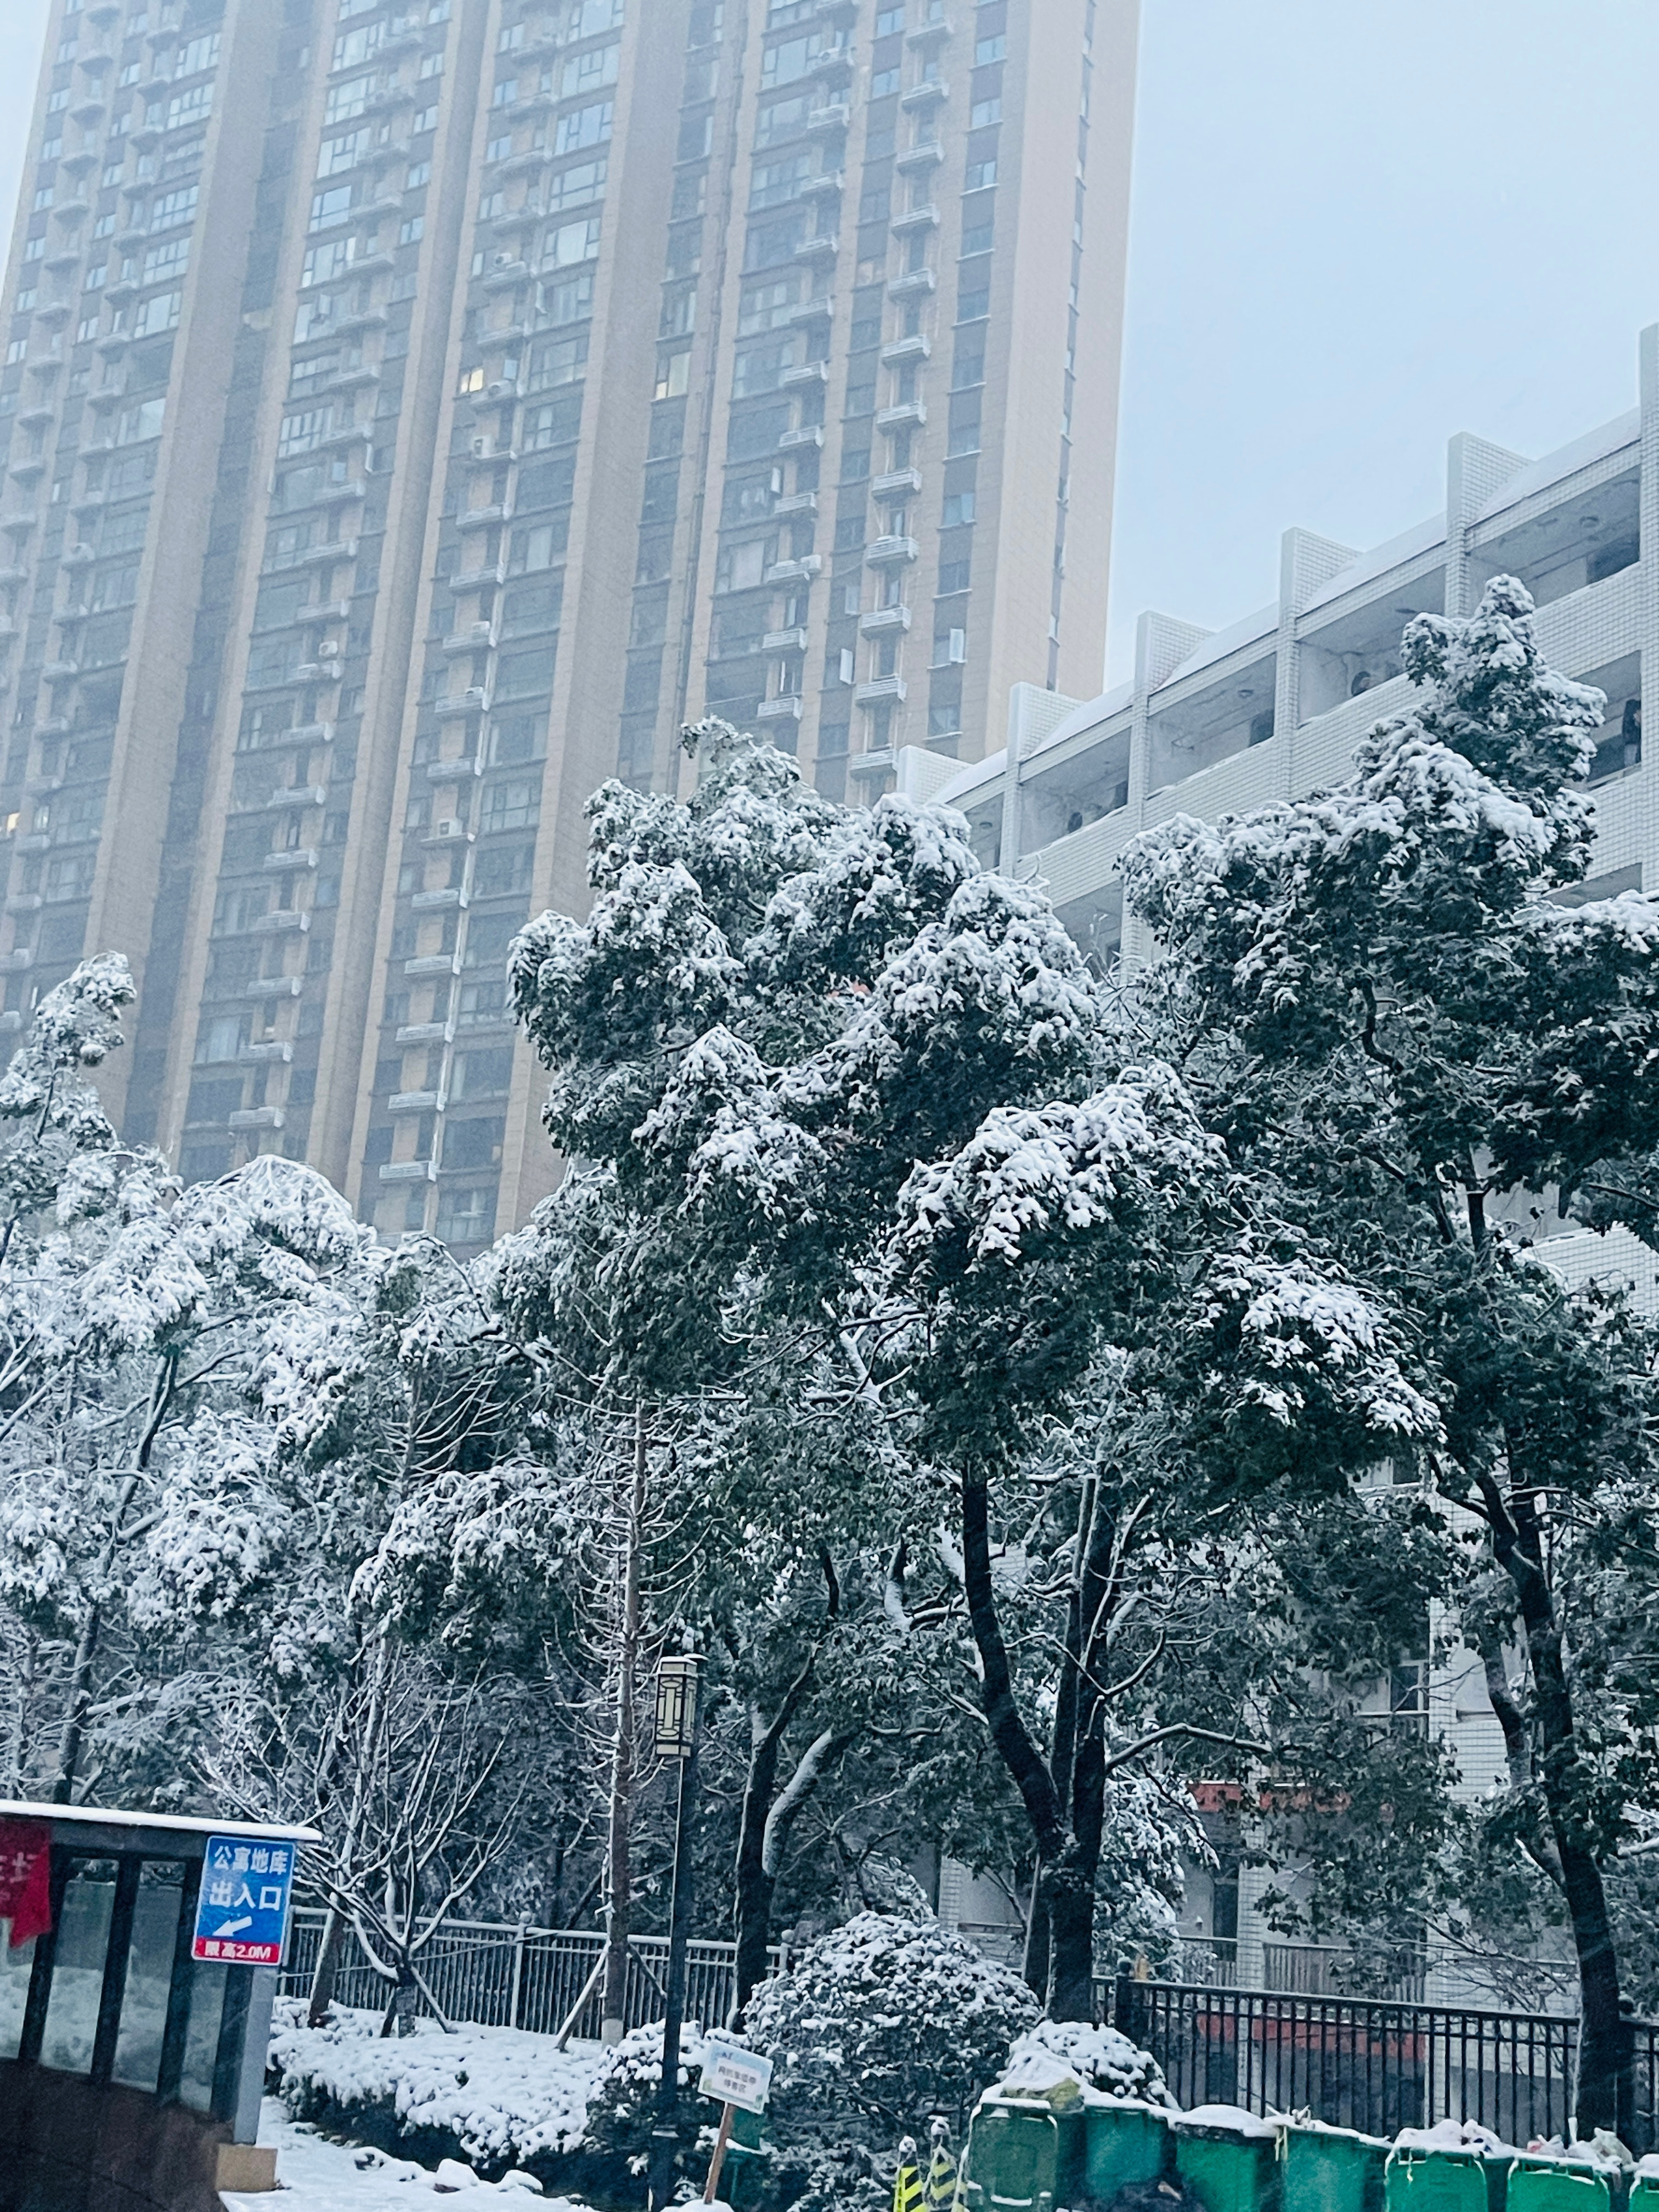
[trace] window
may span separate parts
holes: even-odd
[[[975,102],[971,108],[969,120],[971,128],[985,127],[999,123],[1001,118],[1001,98],[1000,94]]]
[[[330,88],[326,98],[324,120],[325,127],[356,118],[364,112],[377,82],[373,74],[366,74],[349,80]]]
[[[795,135],[805,128],[812,104],[810,95],[797,95],[775,100],[760,109],[757,121],[756,143],[757,149],[787,137]]]
[[[585,374],[589,342],[586,332],[574,337],[535,346],[531,352],[528,389],[534,392],[574,381]]]
[[[333,425],[333,410],[331,404],[287,415],[280,426],[277,451],[279,459],[313,448],[332,432]]]
[[[878,11],[875,25],[875,35],[878,38],[901,32],[903,27],[904,13],[902,6],[889,6]]]
[[[896,66],[873,72],[871,80],[871,98],[878,99],[896,94],[900,87],[900,70]]]
[[[456,1055],[450,1092],[453,1102],[503,1097],[510,1090],[514,1054],[508,1046],[468,1051]],[[528,856],[533,849],[526,846],[501,857],[515,857],[520,852]]]
[[[213,88],[210,82],[196,86],[167,103],[167,126],[169,130],[204,119],[211,113]]]
[[[757,539],[722,549],[716,563],[716,592],[727,592],[756,588],[762,583],[768,566],[769,541]]]
[[[559,89],[560,97],[569,97],[617,82],[619,65],[620,41],[613,41],[601,47],[591,49],[566,61],[561,72]]]
[[[750,213],[782,204],[798,197],[812,172],[813,161],[810,153],[801,153],[769,162],[757,164],[752,173],[749,207]]]
[[[801,279],[798,273],[745,285],[739,295],[738,335],[744,337],[787,324],[800,295]]]
[[[994,157],[969,164],[964,180],[964,191],[971,191],[988,188],[997,183],[997,163]]]
[[[541,788],[539,779],[507,781],[495,784],[487,792],[481,826],[486,834],[511,830],[533,829],[538,825]],[[472,957],[473,946],[478,940],[478,924],[469,937],[469,965],[479,964]]]
[[[493,1233],[496,1200],[495,1185],[460,1189],[444,1188],[440,1194],[436,1233],[441,1241],[457,1244],[483,1242]],[[494,1123],[473,1122],[456,1126],[446,1136],[445,1164],[483,1164],[487,1162],[458,1161],[458,1152],[472,1149],[473,1140],[463,1134],[464,1130],[493,1128]]]
[[[544,268],[563,268],[588,259],[599,253],[601,222],[597,215],[585,220],[568,222],[547,232],[544,244],[542,259]]]
[[[143,258],[143,281],[147,283],[183,274],[189,264],[191,241],[188,236],[173,240],[149,250]]]
[[[308,228],[315,231],[349,219],[352,199],[352,188],[349,185],[333,187],[313,197]]]
[[[550,213],[604,196],[607,179],[608,161],[605,157],[572,166],[553,176],[548,187],[547,209]]]
[[[1006,41],[1005,33],[980,38],[975,45],[975,61],[976,67],[1001,62],[1006,58]]]
[[[605,100],[561,116],[556,125],[555,152],[562,153],[606,142],[612,137],[613,102]]]
[[[153,231],[159,231],[188,222],[193,217],[199,198],[199,185],[191,185],[158,197],[151,207],[149,228]]]
[[[399,244],[404,246],[418,243],[423,236],[424,221],[422,215],[416,215],[404,220],[399,226],[398,237]]]
[[[690,347],[682,347],[659,356],[657,380],[653,391],[653,399],[659,400],[683,396],[689,391]]]
[[[817,37],[810,35],[776,42],[763,52],[760,79],[763,87],[769,88],[787,83],[805,75],[817,56]]]
[[[369,144],[370,134],[367,128],[323,140],[320,150],[317,174],[319,179],[334,176],[355,166],[364,158]]]
[[[178,326],[181,316],[182,291],[176,289],[153,295],[142,303],[132,326],[134,336],[143,336],[171,331]]]
[[[971,556],[942,560],[939,569],[939,586],[940,594],[945,596],[969,590],[971,581]]]
[[[732,390],[733,398],[778,389],[787,371],[794,365],[797,350],[795,337],[738,348],[735,356]]]

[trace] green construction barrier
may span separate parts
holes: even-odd
[[[965,2195],[971,2212],[1050,2212],[1073,2204],[1082,2191],[1085,2121],[1081,2106],[1059,2112],[1041,2102],[987,2098],[975,2111],[963,2160]]]
[[[1385,2171],[1384,2196],[1385,2212],[1504,2212],[1504,2186],[1509,2161],[1501,2158],[1488,2159],[1474,2149],[1440,2150],[1396,2148],[1389,2155]]]
[[[1659,2170],[1647,2174],[1638,2170],[1631,2181],[1627,2197],[1628,2212],[1659,2212]]]
[[[763,2138],[763,2115],[739,2108],[734,2109],[720,2193],[734,2212],[746,2212],[760,2199],[768,2154]]]
[[[1529,2157],[1523,2154],[1514,2160],[1507,2182],[1508,2212],[1610,2212],[1614,2194],[1606,2172],[1585,2161]],[[1659,2203],[1658,2190],[1652,2203]]]
[[[1176,2172],[1206,2212],[1278,2212],[1279,2191],[1277,2130],[1243,2112],[1231,2119],[1227,2107],[1198,2107],[1193,2113],[1173,2115],[1169,2124],[1175,2141]]]
[[[1281,2189],[1283,2212],[1382,2212],[1389,2146],[1385,2140],[1347,2129],[1293,2124],[1286,2128],[1281,2142]]]
[[[1084,2182],[1085,2195],[1103,2205],[1109,2205],[1122,2188],[1158,2180],[1173,2167],[1173,2142],[1164,2110],[1133,2100],[1114,2100],[1086,2106],[1085,2113],[1085,2142]]]

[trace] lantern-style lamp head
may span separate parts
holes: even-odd
[[[658,1672],[654,1742],[659,1758],[684,1759],[690,1757],[695,1747],[697,1717],[699,1670],[702,1662],[701,1654],[672,1652],[661,1658]]]

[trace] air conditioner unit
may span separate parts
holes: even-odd
[[[483,460],[490,458],[491,442],[486,435],[473,436],[471,441],[471,452],[473,459]]]
[[[491,265],[498,270],[513,265],[521,258],[516,252],[509,250],[498,250],[491,257]]]
[[[436,821],[433,826],[432,835],[435,837],[457,837],[463,834],[463,823],[457,817],[444,817]]]

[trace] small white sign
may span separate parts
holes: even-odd
[[[699,2089],[705,2097],[756,2113],[765,2112],[772,2071],[772,2060],[740,2046],[711,2041],[707,2045]]]

